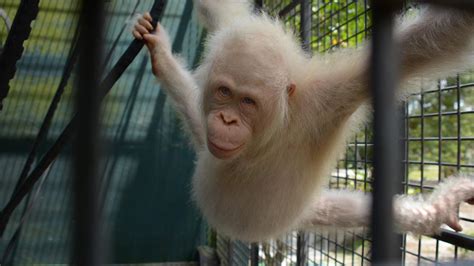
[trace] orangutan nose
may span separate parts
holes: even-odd
[[[220,115],[221,118],[225,125],[232,125],[237,123],[237,121],[236,117],[231,115],[227,115],[221,112]]]

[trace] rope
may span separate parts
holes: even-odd
[[[15,186],[13,194],[17,193],[19,189],[27,177],[36,158],[40,144],[44,142],[50,130],[51,124],[59,103],[72,73],[79,51],[77,43],[80,27],[78,26],[74,34],[72,43],[61,79],[57,89],[49,107],[30,151],[19,178]],[[22,226],[35,201],[36,196],[39,195],[40,188],[39,186],[34,194],[32,203],[30,205],[31,197],[28,196],[23,212],[21,216],[20,223],[13,236],[10,240],[4,253],[1,264],[8,264],[7,260],[17,245],[22,228]],[[31,191],[27,194],[31,196]]]
[[[15,16],[12,26],[6,40],[5,45],[0,56],[0,80],[0,112],[3,107],[3,101],[7,96],[10,88],[9,83],[16,73],[16,64],[23,54],[24,48],[24,42],[28,39],[31,32],[31,22],[36,19],[39,10],[38,5],[40,0],[22,0],[20,4],[16,15]]]

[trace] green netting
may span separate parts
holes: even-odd
[[[190,198],[190,177],[192,173],[194,156],[166,99],[151,73],[148,55],[144,49],[113,88],[103,104],[102,131],[105,143],[101,187],[106,243],[109,250],[108,261],[115,263],[130,263],[176,261],[191,261],[195,255],[195,247],[205,241],[205,226]],[[0,203],[2,208],[10,197],[21,170],[61,77],[76,27],[79,1],[41,0],[40,12],[27,42],[8,96],[4,101],[4,109],[0,114]],[[42,186],[38,197],[33,197],[34,206],[23,227],[19,243],[14,253],[15,265],[23,265],[29,263],[68,263],[71,244],[71,231],[74,221],[71,215],[71,152],[68,146],[46,173],[36,187]],[[198,62],[202,32],[192,11],[192,0],[169,0],[162,23],[175,40],[173,47],[189,62]],[[120,35],[122,29],[137,5],[137,12],[149,11],[153,0],[107,0],[107,34],[105,40],[105,54],[109,52],[118,36],[120,37],[106,68],[106,73],[132,40],[128,28]],[[74,79],[73,75],[60,103],[47,139],[40,149],[40,155],[46,151],[58,136],[70,119],[73,111],[72,87]],[[5,234],[0,240],[0,256],[4,251],[8,242],[19,223],[22,207],[13,216]],[[1,0],[0,6],[13,20],[20,0]],[[0,23],[0,47],[4,43],[7,33],[6,28]]]

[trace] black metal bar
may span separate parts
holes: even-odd
[[[296,264],[298,266],[302,266],[306,265],[307,259],[307,249],[308,251],[307,244],[307,238],[305,233],[303,232],[298,232],[297,237],[297,243],[296,252],[297,250],[296,259],[297,259]]]
[[[388,1],[372,1],[373,13],[373,31],[371,67],[371,82],[374,99],[374,139],[375,143],[374,170],[375,177],[373,191],[372,222],[373,251],[372,256],[374,265],[391,263],[400,264],[400,259],[397,250],[397,237],[394,230],[392,201],[400,182],[400,169],[399,134],[397,112],[395,101],[395,93],[398,83],[398,61],[397,50],[393,39],[394,13],[402,5],[401,1],[392,0]]]
[[[31,24],[33,20],[35,20],[39,11],[38,6],[40,0],[22,0],[18,8],[17,12],[13,21],[12,26],[7,38],[0,57],[0,112],[3,107],[3,100],[7,97],[9,90],[9,83],[16,73],[16,64],[23,54],[24,49],[23,42],[29,38],[31,31]]]
[[[278,15],[280,18],[285,16],[290,12],[299,4],[300,4],[301,0],[293,0],[291,3],[286,6],[280,11]]]
[[[405,188],[404,184],[405,180],[405,171],[408,171],[408,166],[404,163],[408,157],[405,157],[406,152],[405,148],[409,148],[405,146],[407,143],[405,134],[407,131],[407,123],[405,123],[405,105],[403,104],[396,107],[399,115],[397,122],[399,126],[398,137],[399,135],[398,144],[399,147],[397,161],[399,169],[398,175],[396,179],[397,185],[395,189],[397,194],[405,194]],[[396,243],[397,249],[395,255],[400,261],[404,261],[404,254],[403,250],[405,238],[405,234],[396,234]]]
[[[101,215],[99,207],[99,170],[100,150],[99,129],[100,98],[99,91],[103,50],[104,5],[104,1],[83,0],[81,14],[81,37],[78,45],[79,49],[78,74],[76,92],[77,132],[74,144],[74,195],[73,199],[74,207],[74,242],[72,256],[72,265],[100,265],[103,259],[102,232],[100,228]]]
[[[311,33],[312,16],[311,1],[309,0],[301,0],[300,11],[301,20],[300,25],[300,33],[302,45],[303,49],[307,52],[311,52],[311,43],[312,31]]]
[[[306,52],[311,53],[312,50],[311,45],[311,17],[312,19],[311,0],[299,0],[300,4],[300,33],[301,43],[302,47]],[[301,266],[305,265],[307,256],[306,236],[304,232],[298,232],[297,237],[297,245],[296,250],[297,260],[296,265]],[[297,0],[292,3],[298,2]]]
[[[226,240],[227,244],[227,265],[232,265],[234,250],[233,251],[234,242],[232,240],[228,239]],[[226,264],[225,262],[224,264]]]
[[[28,177],[18,189],[17,193],[14,194],[0,213],[0,239],[2,236],[5,228],[11,215],[15,209],[29,192],[59,154],[72,137],[78,119],[74,117],[65,128],[56,141],[41,159]],[[103,99],[123,73],[128,67],[138,54],[142,48],[144,44],[142,41],[134,40],[122,55],[101,84],[99,98]],[[158,21],[161,17],[166,6],[167,0],[156,0],[155,3],[150,12],[155,22]]]
[[[467,235],[455,232],[442,229],[440,234],[432,236],[434,238],[441,241],[466,249],[474,251],[474,237]]]
[[[252,243],[251,245],[250,252],[251,266],[258,266],[259,264],[259,247],[258,243]]]

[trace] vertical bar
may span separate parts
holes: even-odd
[[[230,239],[227,240],[228,244],[228,248],[227,253],[228,251],[227,259],[228,257],[227,262],[228,264],[226,265],[235,265],[233,264],[234,258],[234,247],[235,243]]]
[[[459,73],[456,78],[456,96],[457,108],[456,112],[457,132],[457,151],[456,164],[457,172],[461,172],[461,150],[462,140],[461,113],[461,83]],[[439,126],[439,137],[442,138],[441,133],[441,123]],[[442,116],[442,112],[440,108],[439,110],[440,114],[439,113],[440,120]],[[439,159],[440,158],[439,162],[441,165],[442,161],[442,158],[440,155]],[[440,151],[441,153],[441,148]]]
[[[251,245],[250,254],[251,262],[251,266],[258,266],[259,260],[259,247],[258,243],[252,243]]]
[[[311,52],[311,27],[312,19],[311,21],[312,16],[311,1],[309,0],[301,0],[300,7],[300,15],[301,19],[300,28],[300,32],[302,44],[303,49],[308,52]]]
[[[372,89],[374,97],[374,137],[375,142],[374,171],[375,177],[373,191],[372,222],[373,250],[372,257],[374,265],[391,263],[400,264],[397,242],[397,238],[394,230],[392,201],[400,182],[399,134],[397,112],[395,101],[395,93],[398,83],[398,58],[393,35],[394,11],[401,6],[400,1],[394,0],[372,1],[373,11],[373,46],[371,62],[372,84]]]
[[[311,0],[300,0],[300,33],[301,43],[302,47],[306,52],[311,53],[312,49],[311,48],[311,17],[312,19]],[[305,233],[300,231],[297,235],[297,260],[296,265],[301,266],[305,265],[306,261],[307,254],[306,249],[307,249],[306,244],[306,238]]]
[[[301,43],[302,47],[306,52],[311,53],[312,49],[311,48],[311,17],[312,19],[311,0],[300,0],[300,33]],[[300,266],[305,265],[306,261],[307,254],[306,249],[306,238],[304,232],[298,232],[297,237],[297,261],[296,265]]]
[[[76,98],[76,107],[78,118],[76,137],[74,144],[74,245],[72,261],[74,265],[85,265],[92,266],[101,264],[102,251],[98,194],[98,163],[100,159],[99,152],[99,85],[101,71],[100,67],[102,62],[103,22],[104,8],[103,1],[83,0],[80,19],[81,27],[81,37],[78,44],[80,51],[78,63],[78,75],[75,94]]]
[[[305,233],[301,231],[302,232],[298,232],[297,237],[297,260],[296,265],[298,266],[302,266],[306,265],[307,254],[306,235]]]
[[[408,161],[408,157],[405,158],[406,151],[405,148],[407,141],[408,136],[404,134],[407,132],[407,128],[405,108],[406,102],[404,102],[400,105],[396,106],[398,114],[399,114],[398,119],[399,130],[398,137],[398,152],[399,156],[397,161],[399,169],[398,176],[394,179],[398,182],[395,188],[397,194],[405,194],[405,176],[406,166],[405,162]],[[405,234],[396,234],[396,246],[398,247],[396,251],[396,256],[399,260],[398,262],[402,263],[404,255],[404,248]]]

